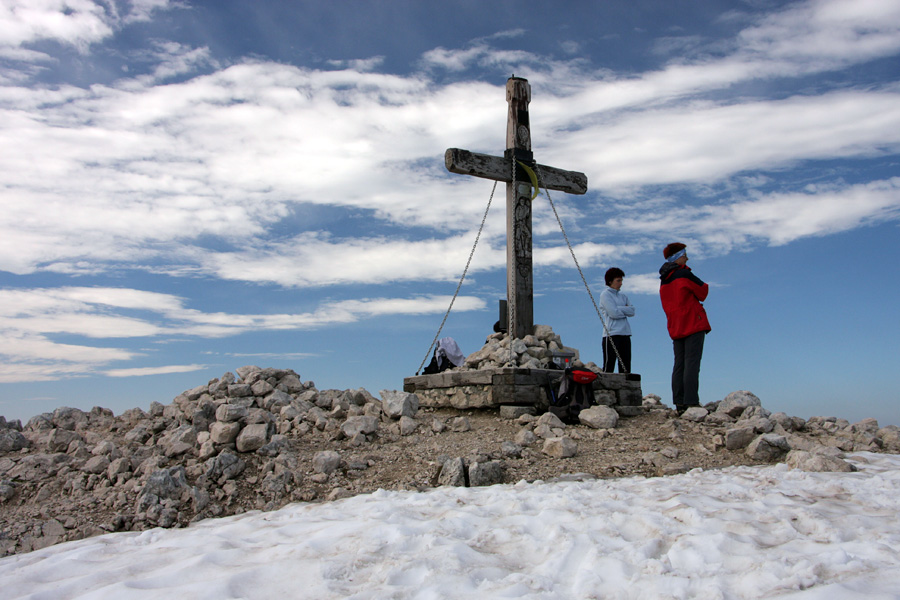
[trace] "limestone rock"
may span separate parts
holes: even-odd
[[[52,423],[58,428],[66,430],[73,431],[88,424],[88,415],[79,409],[67,407],[62,407],[55,410],[52,414]]]
[[[467,485],[466,466],[464,459],[460,458],[446,460],[442,465],[438,479],[438,485],[461,487]]]
[[[791,449],[789,444],[784,436],[769,433],[761,435],[751,442],[746,451],[747,455],[756,460],[772,462],[776,461],[784,457]]]
[[[739,427],[726,430],[725,438],[725,447],[729,450],[733,451],[745,448],[756,438],[757,434],[754,428],[751,426],[749,427]]]
[[[612,429],[617,426],[619,417],[615,409],[607,406],[592,406],[589,408],[581,411],[578,416],[580,423],[595,429]]]
[[[565,429],[566,425],[559,417],[552,413],[546,412],[537,419],[536,426],[544,425],[553,429]]]
[[[469,419],[464,416],[456,417],[451,419],[449,423],[450,429],[455,432],[466,432],[471,430],[471,424]]]
[[[786,457],[786,462],[791,468],[812,472],[852,472],[857,470],[853,465],[842,459],[837,457],[823,454],[817,454],[799,450],[791,450]]]
[[[223,451],[217,456],[208,460],[204,465],[206,469],[205,474],[210,480],[223,482],[232,479],[242,473],[246,467],[246,463],[236,455],[227,451]]]
[[[400,391],[390,390],[382,390],[380,393],[382,401],[383,411],[389,418],[398,419],[403,416],[414,417],[419,409],[419,399],[415,394]]]
[[[341,430],[349,439],[361,434],[368,435],[377,432],[379,425],[378,419],[373,416],[355,416],[347,418],[341,426]]]
[[[313,469],[316,473],[329,474],[333,473],[338,467],[341,461],[341,457],[339,453],[335,451],[320,451],[315,454],[312,461]]]
[[[240,398],[252,396],[253,394],[251,386],[245,383],[236,383],[228,385],[227,390],[227,395],[232,398]]]
[[[88,460],[82,467],[82,471],[89,473],[97,474],[105,472],[111,464],[109,458],[104,455],[96,456]]]
[[[577,452],[577,445],[575,441],[568,437],[555,437],[546,439],[542,449],[543,453],[558,459],[569,458],[575,456]]]
[[[750,404],[740,413],[740,420],[746,420],[767,419],[771,416],[771,412],[764,407]]]
[[[248,408],[234,404],[221,404],[215,411],[216,421],[222,423],[230,423],[239,421],[246,418],[249,412]]]
[[[234,442],[240,433],[241,427],[240,422],[217,422],[211,425],[209,432],[210,440],[217,444],[226,444]]]
[[[167,469],[163,469],[155,471],[148,477],[147,482],[142,490],[141,495],[151,494],[161,499],[181,499],[185,490],[189,488],[186,478],[185,469],[180,466]]]
[[[70,444],[77,439],[83,441],[82,436],[71,430],[60,428],[54,428],[51,432],[47,439],[47,450],[50,452],[66,452]]]
[[[412,434],[417,430],[418,424],[415,419],[405,416],[401,416],[399,422],[400,434],[403,436],[407,436]]]
[[[710,413],[705,408],[697,406],[692,406],[683,412],[681,416],[682,419],[693,422],[703,422]]]
[[[531,406],[502,405],[500,408],[500,417],[506,419],[517,419],[523,415],[527,414],[532,415],[535,413],[535,408]]]
[[[515,437],[515,443],[521,446],[530,446],[537,441],[537,437],[532,431],[527,429],[523,429],[518,432]]]
[[[17,431],[10,429],[0,429],[0,452],[13,452],[18,451],[29,446],[29,441],[24,435]]]
[[[742,390],[733,392],[727,395],[719,404],[717,408],[717,412],[723,412],[728,414],[733,417],[737,418],[743,413],[745,409],[751,406],[761,406],[761,400],[749,391]]]
[[[235,441],[238,452],[253,452],[264,446],[268,440],[268,425],[264,423],[254,423],[243,428]]]
[[[469,486],[473,487],[480,486],[488,486],[502,483],[504,474],[504,464],[502,461],[495,460],[486,462],[474,462],[469,466],[468,473]]]

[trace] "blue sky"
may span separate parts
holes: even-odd
[[[491,192],[492,182],[448,173],[442,155],[450,146],[499,155],[505,147],[505,81],[513,74],[530,80],[533,148],[538,162],[587,174],[589,190],[584,197],[550,193],[593,291],[599,295],[607,267],[620,266],[637,313],[632,320],[635,371],[643,375],[643,389],[670,402],[671,345],[656,290],[662,247],[671,240],[688,243],[692,267],[712,287],[706,305],[712,324],[701,371],[701,401],[719,400],[732,390],[750,389],[771,409],[803,417],[828,415],[900,424],[897,238],[900,213],[900,0],[769,2],[764,0],[549,2],[368,2],[0,0],[0,415],[22,419],[61,406],[146,407],[247,364],[291,368],[321,388],[399,389],[424,358],[465,265]],[[600,361],[601,326],[570,257],[545,195],[535,199],[535,322],[551,325],[586,360]],[[482,347],[505,291],[504,205],[494,202],[465,284],[444,329],[468,354]]]

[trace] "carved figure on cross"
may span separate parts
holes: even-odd
[[[585,174],[537,164],[533,158],[528,108],[531,98],[531,89],[527,79],[512,77],[507,81],[506,94],[509,107],[507,125],[507,148],[503,158],[454,148],[445,151],[445,165],[450,172],[505,182],[507,190],[507,276],[508,332],[514,338],[522,338],[533,333],[534,324],[533,303],[532,217],[532,180],[528,168],[539,178],[539,186],[546,189],[584,195],[587,190],[587,178]]]

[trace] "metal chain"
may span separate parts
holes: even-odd
[[[622,372],[626,372],[623,361],[609,331],[606,321],[604,319],[592,293],[584,274],[576,257],[572,246],[548,189],[545,187],[543,190],[546,195],[552,209],[554,215],[558,223],[570,253],[592,303],[603,326],[604,331],[615,354]],[[535,167],[539,182],[542,180],[541,174],[537,163]]]
[[[513,348],[514,335],[516,331],[516,324],[517,320],[515,299],[510,297],[510,274],[507,272],[507,309],[508,313],[507,326],[507,336],[509,344],[509,357],[508,364],[512,367],[517,367],[516,355]],[[511,152],[511,172],[514,203],[518,201],[518,191],[516,179],[517,175],[517,163],[514,152]],[[515,252],[515,236],[513,236],[513,240],[507,239],[506,243],[507,247],[507,252]],[[511,241],[513,244],[513,249],[508,248]],[[514,204],[511,210],[515,210],[515,204]],[[517,293],[513,288],[513,294]],[[509,205],[507,211],[511,209]]]
[[[465,268],[456,289],[446,312],[434,338],[422,362],[416,372],[417,376],[420,374],[425,363],[428,359],[440,336],[442,330],[448,318],[468,271],[488,215],[498,182],[495,181],[477,234],[472,248],[469,255]]]

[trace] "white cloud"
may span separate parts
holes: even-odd
[[[658,273],[650,273],[646,274],[626,274],[623,290],[630,294],[655,295],[659,293],[660,281]],[[659,261],[662,265],[662,260]]]
[[[111,363],[137,359],[138,353],[123,349],[57,342],[52,337],[63,334],[94,339],[113,339],[131,337],[190,337],[213,338],[236,335],[249,331],[303,330],[387,315],[439,314],[446,310],[451,300],[449,296],[424,296],[409,298],[376,298],[338,301],[321,305],[313,312],[289,314],[258,314],[206,313],[185,307],[184,299],[169,295],[132,289],[71,287],[21,290],[0,289],[0,382],[49,380],[93,373],[116,377],[182,372],[200,370],[202,366],[135,367],[120,369],[101,369]],[[454,310],[458,312],[484,309],[485,303],[481,298],[462,296],[456,299]],[[141,318],[126,314],[140,310]]]
[[[807,65],[806,69],[832,68],[894,53],[900,50],[900,4],[894,0],[855,0],[851,2],[840,0],[820,0],[800,3],[766,17],[760,23],[741,32],[739,40],[743,52],[763,55],[768,60],[781,59],[797,65]]]
[[[721,253],[730,251],[734,246],[760,240],[776,247],[806,237],[827,235],[881,222],[900,220],[900,177],[865,184],[834,186],[810,185],[804,192],[762,194],[750,199],[739,200],[726,205],[712,205],[692,207],[681,207],[677,210],[616,219],[610,223],[610,227],[650,234],[686,235],[697,236],[701,242]]]
[[[0,6],[0,45],[13,47],[44,39],[50,39],[73,46],[83,51],[91,44],[101,40],[113,33],[110,23],[114,19],[107,9],[108,5],[88,0],[5,0]]]
[[[128,377],[158,375],[193,372],[205,369],[207,365],[195,364],[189,365],[174,365],[154,367],[138,368],[115,369],[103,371],[104,375],[117,378]]]
[[[820,159],[859,158],[897,152],[900,147],[900,94],[893,91],[840,91],[813,97],[797,96],[779,101],[762,101],[720,106],[706,103],[632,113],[596,129],[587,129],[568,135],[566,143],[573,155],[581,158],[591,186],[610,189],[657,184],[716,181],[753,169],[784,169],[801,162]]]
[[[384,238],[358,238],[335,241],[314,232],[298,236],[287,242],[272,244],[260,249],[249,249],[239,252],[209,254],[204,258],[206,268],[223,279],[276,283],[280,285],[304,287],[353,283],[382,284],[396,281],[425,280],[451,281],[459,278],[473,243],[473,236],[469,235],[443,239],[431,239],[420,241]],[[482,240],[476,252],[477,259],[474,270],[490,269],[505,265],[506,255],[504,248],[494,249],[487,240]]]
[[[0,5],[0,55],[10,58],[32,62],[47,60],[48,56],[39,52],[15,52],[22,46],[44,40],[51,40],[74,48],[82,53],[86,53],[90,46],[112,36],[123,24],[149,20],[154,12],[169,9],[180,5],[169,0],[130,0],[127,4],[129,10],[125,15],[119,14],[119,1],[69,0],[4,0]]]
[[[460,147],[499,154],[504,143],[506,109],[502,87],[467,81],[441,87],[421,74],[402,76],[374,73],[378,61],[364,61],[344,70],[322,71],[252,61],[162,86],[158,78],[187,75],[210,64],[209,51],[165,43],[153,48],[160,65],[154,77],[123,79],[110,86],[41,88],[11,83],[0,88],[0,145],[18,150],[0,157],[0,184],[5,189],[0,214],[0,269],[19,274],[47,271],[82,274],[132,268],[304,286],[457,278],[488,193],[489,183],[446,173],[440,160],[445,147]],[[773,100],[710,97],[739,83],[834,68],[898,52],[896,3],[797,3],[746,28],[728,55],[702,57],[638,76],[589,71],[581,61],[550,61],[530,53],[496,51],[485,38],[464,49],[437,49],[424,55],[424,61],[459,70],[473,64],[521,68],[533,78],[535,148],[542,163],[587,172],[592,193],[629,199],[642,186],[762,178],[754,170],[777,172],[807,161],[868,157],[897,152],[900,141],[900,96],[895,89],[845,90]],[[371,232],[354,240],[335,239],[324,225],[286,236],[273,233],[299,209],[311,205],[333,207],[372,219]],[[502,208],[498,207],[476,256],[475,270],[504,265]],[[42,1],[32,13],[9,17],[8,40],[38,39],[41,17],[60,12],[61,2]],[[84,1],[72,15],[112,23],[121,18]],[[614,255],[609,242],[590,238],[578,251],[599,260]],[[814,62],[803,44],[831,38],[840,41]],[[549,247],[534,252],[543,265],[566,261],[565,248]],[[86,42],[104,36],[75,19],[70,39]],[[131,5],[134,16],[177,5],[149,0]],[[828,219],[812,219],[808,236],[833,230]],[[420,228],[410,242],[383,225]],[[874,210],[869,218],[894,218],[892,211]],[[539,216],[534,225],[538,235],[550,227]],[[846,222],[860,221],[851,207]],[[731,224],[719,223],[728,237]]]

